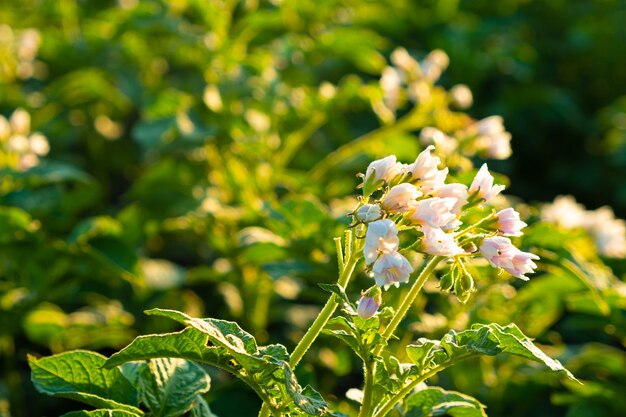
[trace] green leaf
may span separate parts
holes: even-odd
[[[127,362],[162,357],[174,357],[206,363],[226,370],[244,381],[265,401],[272,399],[275,414],[304,415],[322,415],[328,407],[319,394],[309,387],[302,389],[298,384],[288,364],[289,356],[283,345],[258,346],[253,336],[241,329],[236,323],[214,319],[196,319],[178,311],[154,309],[147,313],[171,318],[184,324],[189,327],[181,332],[161,335],[150,335],[138,337],[128,346],[112,356],[106,363],[105,367],[112,367]],[[125,373],[130,372],[123,368]]]
[[[503,326],[493,323],[491,324],[475,324],[469,329],[459,333],[452,330],[443,337],[441,341],[436,341],[423,338],[419,339],[416,344],[407,346],[407,353],[412,362],[417,366],[419,373],[423,375],[434,369],[442,369],[466,358],[479,355],[485,355],[494,356],[502,353],[506,353],[527,358],[542,363],[552,370],[558,372],[563,372],[571,380],[577,380],[560,362],[549,357],[543,352],[513,324]]]
[[[469,396],[453,391],[448,391],[438,387],[427,387],[411,395],[405,400],[404,405],[406,412],[405,417],[432,417],[445,415],[449,415],[453,417],[486,417],[484,410],[485,406],[475,399]]]
[[[192,417],[218,417],[210,409],[207,403],[202,396],[198,396],[191,410],[190,415]]]
[[[122,410],[139,415],[143,415],[142,411],[137,408],[138,402],[137,391],[122,374],[118,368],[106,369],[102,368],[106,360],[104,356],[93,352],[76,350],[38,359],[32,356],[27,357],[32,371],[31,377],[33,383],[38,391],[49,395],[67,398],[82,402],[95,407]]]
[[[201,367],[194,363],[183,359],[175,358],[159,358],[144,362],[141,368],[138,388],[142,402],[147,406],[155,417],[174,417],[179,416],[192,409],[199,395],[207,392],[210,388],[210,377]]]
[[[80,411],[76,411],[64,414],[64,415],[60,417],[138,417],[142,415],[127,411],[118,409],[110,410],[112,409],[100,409],[98,410],[86,411],[84,410]]]

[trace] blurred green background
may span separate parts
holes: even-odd
[[[29,384],[25,353],[47,354],[74,348],[96,349],[107,355],[141,333],[171,330],[171,325],[140,313],[150,307],[178,308],[196,316],[213,316],[238,321],[261,340],[293,345],[325,296],[314,284],[334,280],[333,239],[346,223],[357,172],[371,159],[394,152],[409,162],[418,152],[417,130],[405,129],[389,135],[383,144],[355,153],[315,182],[306,173],[330,152],[381,125],[370,106],[381,73],[394,49],[402,46],[419,59],[438,47],[450,56],[450,66],[438,83],[447,88],[459,83],[469,85],[475,100],[468,114],[477,119],[498,113],[513,136],[511,159],[489,162],[490,168],[511,178],[508,193],[529,202],[550,201],[558,194],[572,194],[590,209],[609,204],[619,217],[626,217],[626,0],[379,1],[242,1],[156,0],[149,1],[5,0],[0,8],[0,113],[8,118],[20,106],[32,114],[31,129],[46,135],[51,151],[42,163],[24,172],[2,164],[0,174],[0,416],[58,415],[72,407],[66,402],[37,395]],[[605,378],[604,389],[577,391],[528,368],[512,379],[518,368],[489,364],[508,381],[498,389],[452,375],[447,383],[487,402],[494,416],[620,415],[625,406],[618,394],[626,385],[623,345],[624,304],[616,301],[616,311],[609,318],[564,312],[559,300],[550,299],[562,309],[531,335],[545,343],[571,343],[565,354],[569,366],[592,379]],[[317,381],[332,400],[360,382],[359,369],[351,355],[326,339],[318,349],[313,364],[300,370],[302,383]],[[260,404],[239,385],[225,378],[211,393],[212,409],[220,416],[254,416]],[[526,309],[501,315],[503,320],[546,317],[540,305],[548,280],[530,289],[538,304],[523,300]],[[420,335],[442,330],[424,323],[413,332]],[[482,302],[464,312],[481,319]],[[229,410],[227,405],[247,394],[250,401],[235,401],[241,409]],[[626,270],[621,262],[612,261],[618,277]],[[537,409],[528,410],[528,398],[537,398]],[[579,291],[571,282],[558,291]],[[487,372],[475,380],[494,378]]]

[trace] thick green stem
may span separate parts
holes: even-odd
[[[370,417],[372,414],[372,405],[374,382],[375,371],[375,367],[376,363],[370,360],[365,362],[364,382],[363,399],[360,411],[358,417]]]
[[[405,296],[388,325],[386,327],[383,333],[383,337],[387,340],[391,337],[403,318],[404,318],[419,293],[425,282],[434,270],[441,260],[446,258],[438,255],[425,261],[415,281],[409,291]],[[379,344],[373,353],[375,357],[380,354],[384,346]]]
[[[339,304],[334,295],[329,298],[329,299],[316,319],[309,328],[292,353],[290,359],[290,366],[295,367],[318,336],[338,306]],[[350,258],[346,262],[345,267],[338,281],[338,285],[344,290],[353,272],[359,257],[351,254]]]

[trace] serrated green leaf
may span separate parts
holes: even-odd
[[[469,329],[458,333],[451,329],[440,341],[436,341],[423,338],[419,339],[416,344],[407,346],[407,355],[418,368],[419,373],[424,374],[435,367],[444,368],[460,360],[477,355],[487,355],[492,356],[503,353],[521,356],[542,363],[552,370],[558,372],[562,372],[571,380],[577,380],[560,362],[549,357],[533,344],[531,340],[523,334],[519,328],[513,324],[503,326],[494,323],[490,324],[475,324]]]
[[[119,369],[104,369],[105,357],[97,353],[79,350],[67,352],[39,359],[29,355],[28,360],[32,371],[31,378],[33,383],[38,391],[50,395],[73,399],[95,407],[124,410],[139,415],[143,415],[142,411],[137,408],[138,402],[137,391],[122,374]]]
[[[226,370],[244,381],[265,401],[272,399],[275,414],[286,413],[294,416],[306,414],[320,415],[327,410],[327,406],[319,394],[309,387],[303,389],[298,385],[288,364],[289,355],[284,347],[280,345],[258,346],[254,338],[235,323],[214,319],[196,319],[178,311],[154,309],[146,313],[173,318],[189,327],[181,332],[161,335],[139,336],[128,346],[112,356],[104,366],[109,367],[132,361],[163,357],[176,357],[206,363]],[[132,369],[123,368],[125,372],[133,373]]]
[[[453,391],[448,391],[438,387],[427,387],[409,396],[404,403],[405,417],[432,417],[445,415],[449,415],[453,417],[487,417],[484,410],[485,406],[475,399],[469,396]]]
[[[182,415],[192,408],[199,395],[207,392],[210,388],[210,377],[202,368],[193,362],[177,358],[157,358],[144,363],[140,372],[139,389],[141,399],[155,417],[174,417]]]
[[[140,414],[133,413],[128,411],[122,410],[99,409],[99,410],[86,411],[84,410],[80,411],[76,411],[64,414],[64,415],[60,417],[139,417]]]

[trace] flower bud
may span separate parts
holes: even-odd
[[[451,271],[442,276],[439,283],[439,286],[442,292],[448,292],[453,288],[455,281],[455,280]]]
[[[357,314],[363,319],[367,319],[375,315],[380,305],[380,304],[375,297],[362,296],[358,302],[357,310]]]
[[[362,223],[367,223],[372,222],[378,220],[382,217],[382,210],[378,204],[364,204],[363,206],[359,207],[355,214],[356,220]]]
[[[459,108],[464,109],[468,108],[472,105],[473,99],[472,93],[470,89],[466,85],[462,84],[458,84],[451,88],[450,93],[453,103]]]

